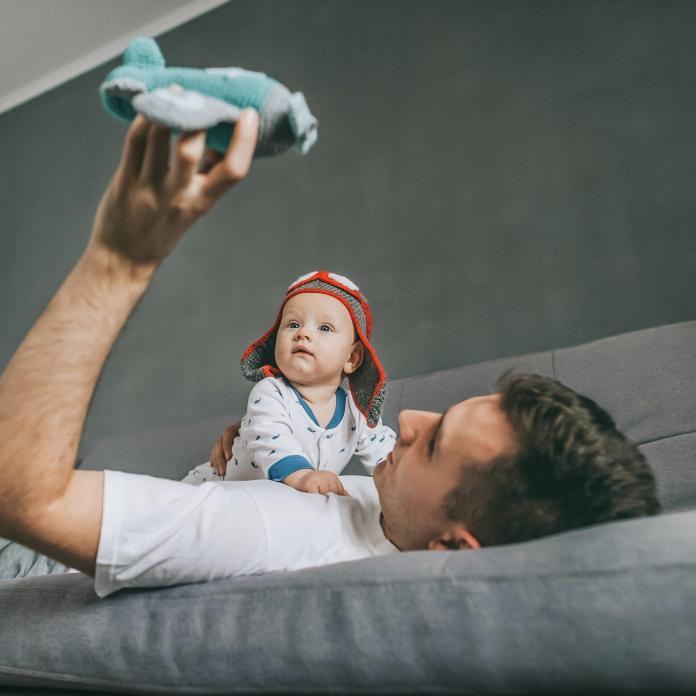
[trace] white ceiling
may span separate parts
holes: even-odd
[[[156,36],[230,0],[0,0],[0,114],[122,53],[125,49],[130,38],[139,35]]]

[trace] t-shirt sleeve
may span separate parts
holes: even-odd
[[[369,428],[362,414],[360,417],[360,429],[355,454],[359,459],[369,474],[371,474],[377,464],[385,459],[395,446],[396,435],[392,429],[382,423],[381,418],[375,428]]]
[[[295,471],[314,468],[294,435],[288,406],[280,389],[272,378],[266,378],[255,385],[249,396],[246,415],[241,422],[240,434],[252,458],[251,462],[252,466],[261,468],[268,479],[280,481]]]

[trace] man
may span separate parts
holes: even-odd
[[[96,577],[96,591],[102,596],[126,586],[163,585],[224,576],[296,568],[402,550],[427,549],[476,549],[483,545],[510,543],[597,522],[655,513],[659,510],[653,477],[643,457],[596,404],[552,380],[529,376],[503,382],[499,393],[458,402],[442,414],[408,411],[399,414],[400,438],[388,460],[377,467],[373,478],[345,476],[350,497],[304,494],[270,481],[194,485],[122,473],[72,470],[92,391],[115,339],[159,266],[188,228],[249,171],[258,132],[258,115],[252,110],[243,111],[225,157],[203,172],[204,132],[184,133],[177,142],[169,163],[170,132],[137,116],[128,132],[120,164],[101,201],[86,250],[12,358],[0,380],[0,534]]]

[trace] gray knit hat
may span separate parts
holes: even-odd
[[[365,417],[369,427],[375,427],[379,421],[386,392],[387,378],[380,362],[369,340],[372,332],[372,318],[368,302],[354,283],[344,276],[322,270],[303,275],[294,282],[288,289],[273,326],[265,334],[246,349],[241,359],[241,370],[246,378],[255,382],[269,376],[277,376],[281,374],[275,362],[275,347],[277,332],[285,305],[290,298],[302,293],[320,293],[329,295],[340,301],[347,309],[352,319],[354,327],[364,347],[364,356],[360,367],[348,377],[351,393],[357,407]]]

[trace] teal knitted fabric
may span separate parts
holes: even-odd
[[[262,73],[248,71],[240,68],[215,68],[203,69],[180,67],[166,67],[164,58],[156,42],[147,36],[132,40],[123,56],[123,64],[110,72],[100,87],[102,100],[108,112],[120,119],[132,121],[139,112],[156,122],[169,126],[175,131],[206,129],[206,146],[221,152],[227,150],[233,126],[241,110],[248,107],[256,109],[260,116],[259,137],[255,157],[279,154],[294,145],[303,155],[310,150],[317,138],[317,120],[311,113],[301,92],[291,93],[284,85]]]

